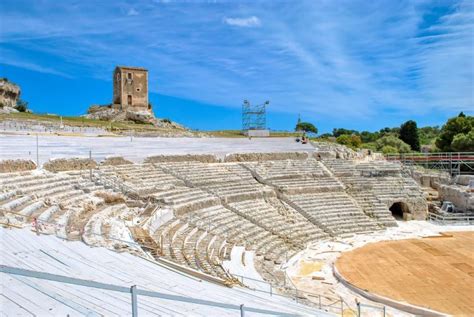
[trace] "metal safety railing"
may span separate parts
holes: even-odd
[[[357,317],[361,317],[364,311],[364,308],[368,309],[373,312],[374,311],[379,311],[383,317],[386,317],[386,307],[384,306],[381,307],[367,304],[362,304],[364,303],[357,302]],[[375,314],[371,313],[370,316],[372,316]]]
[[[453,176],[461,174],[474,174],[474,152],[437,152],[433,153],[410,153],[388,154],[385,156],[388,161],[398,161],[407,166],[419,165],[426,168],[440,170],[448,172]]]
[[[176,295],[140,289],[135,285],[129,286],[122,286],[82,279],[74,278],[66,276],[42,272],[23,269],[4,265],[0,265],[0,272],[3,273],[22,276],[66,284],[75,285],[91,288],[117,292],[126,293],[131,295],[131,311],[133,317],[138,317],[138,295],[157,298],[164,300],[176,301],[186,303],[224,309],[227,309],[239,312],[241,317],[244,317],[246,312],[269,315],[283,316],[288,314],[277,311],[247,306],[244,304],[230,304],[214,301],[178,295]]]
[[[335,313],[342,316],[345,306],[349,306],[340,298],[303,291],[293,286],[285,285],[277,285],[264,281],[236,274],[231,275],[238,278],[241,283],[253,291],[260,292],[273,296],[277,296],[292,299],[297,303],[311,304],[311,306],[325,311]],[[259,283],[262,287],[258,287]]]
[[[430,212],[428,212],[427,216],[427,220],[433,222],[444,225],[474,225],[474,214],[451,214],[447,215],[441,214],[437,214]]]
[[[253,291],[268,294],[272,297],[280,297],[289,299],[301,304],[308,304],[303,300],[306,299],[313,305],[305,305],[341,315],[343,315],[344,305],[349,306],[340,298],[330,297],[325,295],[317,294],[300,290],[295,287],[289,286],[277,285],[264,281],[236,274],[228,273],[233,277],[239,279],[244,286]],[[39,234],[49,234],[53,233],[58,235],[60,230],[67,226],[47,221],[37,220],[33,220],[32,229]],[[95,236],[114,243],[124,244],[134,248],[141,249],[141,244],[134,242],[105,236],[101,234],[90,232],[85,233],[81,231],[81,235],[80,239],[82,239],[82,234],[89,236]],[[23,215],[15,212],[3,211],[6,214],[10,214],[24,221],[31,221],[33,217]],[[78,239],[70,239],[66,236],[57,236],[61,239],[74,241]],[[13,225],[9,221],[6,223],[0,223],[0,225],[4,225],[9,226]],[[283,287],[287,293],[277,291]],[[256,288],[255,283],[263,285]],[[323,300],[331,302],[329,303],[323,302]],[[252,281],[252,283],[247,282]]]

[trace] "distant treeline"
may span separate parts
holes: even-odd
[[[360,148],[364,148],[382,152],[386,154],[391,153],[403,153],[415,151],[432,152],[474,151],[474,116],[467,116],[462,112],[456,117],[450,118],[442,127],[436,126],[430,126],[418,128],[416,122],[412,120],[407,121],[399,127],[391,128],[387,127],[375,132],[351,130],[340,128],[333,129],[332,133],[321,134],[316,138],[336,142],[348,146],[354,149]]]

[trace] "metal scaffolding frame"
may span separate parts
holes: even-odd
[[[269,101],[266,101],[262,104],[255,105],[251,105],[248,100],[244,100],[242,107],[242,131],[255,130],[266,130],[266,108],[269,104]]]
[[[393,160],[400,161],[402,164],[410,166],[416,165],[423,166],[424,168],[440,170],[447,172],[452,176],[463,174],[474,174],[474,152],[439,152],[435,153],[413,153],[391,154],[386,155],[387,160]]]

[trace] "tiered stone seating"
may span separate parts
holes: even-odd
[[[217,196],[226,202],[238,201],[250,199],[262,198],[268,196],[275,196],[273,190],[264,186],[255,180],[252,175],[248,170],[236,163],[214,163],[208,164],[196,162],[187,162],[183,163],[170,163],[159,165],[165,170],[186,182],[189,186],[198,187],[211,193]]]
[[[100,178],[104,178],[109,181],[114,182],[120,182],[124,185],[132,188],[140,194],[143,195],[150,194],[174,186],[183,186],[184,183],[170,174],[165,172],[152,164],[133,164],[135,165],[103,166],[95,171],[95,175]]]
[[[192,188],[183,186],[166,189],[149,196],[156,201],[163,204],[168,205],[174,209],[177,215],[179,215],[196,210],[196,209],[208,207],[216,205],[220,203],[219,199],[211,194],[198,188]]]
[[[362,211],[359,206],[354,203],[350,196],[346,193],[342,192],[319,193],[319,194],[314,193],[288,196],[291,201],[306,214],[311,221],[318,224],[330,232],[336,234],[354,233],[361,232],[373,231],[378,229],[377,224]]]
[[[237,202],[229,205],[244,217],[264,228],[268,231],[294,244],[299,244],[302,248],[308,242],[317,240],[326,237],[326,234],[319,228],[310,223],[300,214],[288,206],[285,206],[276,199],[267,199],[267,201],[262,199]]]
[[[84,240],[90,244],[99,245],[105,245],[100,242],[101,229],[106,223],[110,228],[108,236],[125,238],[119,233],[127,228],[119,221],[110,219],[100,222],[96,221],[100,215],[110,208],[116,208],[106,204],[103,198],[97,193],[112,193],[84,177],[80,173],[75,171],[69,172],[53,173],[45,171],[33,171],[20,173],[0,174],[0,182],[3,192],[0,196],[0,208],[3,212],[4,221],[8,223],[22,225],[30,222],[36,218],[42,233],[55,234],[63,238],[78,239],[84,230]],[[119,211],[131,212],[124,204]],[[125,216],[116,212],[112,215],[116,218]]]
[[[420,193],[416,183],[410,181],[396,165],[383,163],[359,163],[342,160],[332,160],[322,163],[313,159],[232,163],[166,162],[112,166],[101,166],[93,170],[92,180],[87,172],[75,171],[53,173],[42,171],[0,174],[0,210],[7,221],[28,221],[34,217],[53,226],[50,232],[69,239],[82,239],[88,244],[113,248],[134,249],[129,229],[147,252],[154,256],[160,256],[181,265],[227,280],[233,277],[220,265],[229,257],[233,246],[243,247],[248,251],[254,251],[255,268],[268,281],[281,285],[286,279],[280,265],[312,241],[326,238],[330,235],[373,231],[395,223],[385,204],[392,198],[416,198]],[[107,199],[98,192],[115,193],[121,190],[120,199]],[[156,207],[166,215],[163,219]]]
[[[420,203],[423,196],[422,191],[413,179],[405,174],[400,164],[394,162],[380,161],[375,161],[361,162],[342,160],[327,160],[323,163],[328,166],[340,179],[346,186],[350,194],[354,197],[365,213],[377,219],[386,226],[395,226],[396,224],[388,208],[393,202],[400,201],[416,201]]]
[[[377,225],[363,213],[362,209],[346,194],[344,185],[337,179],[332,174],[324,165],[313,159],[302,161],[292,161],[294,160],[250,163],[246,166],[252,169],[261,181],[273,186],[280,192],[285,194],[281,198],[286,199],[288,203],[315,225],[321,227],[329,234],[351,233],[374,230],[378,229]]]

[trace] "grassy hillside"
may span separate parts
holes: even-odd
[[[64,125],[76,127],[90,127],[101,128],[108,131],[118,132],[123,131],[129,131],[131,130],[139,132],[158,132],[171,130],[168,128],[160,127],[156,127],[150,124],[142,124],[130,122],[110,122],[76,116],[63,116],[62,119]],[[0,114],[0,121],[8,120],[29,121],[34,121],[60,125],[61,117],[57,115],[51,115],[27,113],[19,112],[21,113]],[[175,128],[175,130],[182,130],[184,129],[179,129]]]

